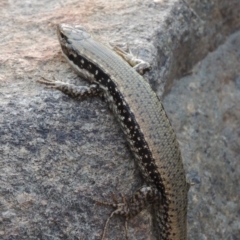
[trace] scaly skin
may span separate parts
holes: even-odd
[[[81,27],[73,27],[64,24],[58,26],[58,35],[62,50],[65,57],[78,74],[97,86],[92,87],[96,91],[83,91],[89,95],[101,92],[105,98],[121,126],[125,134],[140,170],[148,186],[138,191],[132,201],[127,205],[113,204],[117,209],[113,214],[120,214],[128,218],[137,214],[143,207],[149,203],[153,204],[155,209],[154,224],[157,231],[157,240],[186,240],[186,225],[188,184],[187,184],[180,151],[176,136],[160,100],[147,82],[119,56],[114,52],[93,39]],[[60,82],[40,81],[40,82],[51,85],[69,95],[80,98],[83,94],[76,86],[65,84]]]

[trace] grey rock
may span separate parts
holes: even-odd
[[[189,192],[188,227],[188,239],[223,239],[236,240],[240,237],[239,206],[240,115],[239,102],[240,93],[239,58],[240,35],[238,31],[240,24],[240,2],[223,0],[199,1],[194,0],[182,1],[175,0],[163,1],[138,0],[134,1],[64,1],[64,6],[58,1],[34,1],[26,2],[0,3],[1,36],[0,45],[0,182],[0,238],[4,240],[17,239],[100,239],[105,221],[112,210],[95,204],[93,198],[111,201],[111,192],[122,193],[128,198],[143,183],[141,177],[134,164],[133,158],[122,133],[106,104],[97,98],[76,101],[59,92],[47,89],[35,82],[42,76],[57,79],[83,85],[87,82],[78,78],[61,56],[54,25],[61,22],[82,24],[96,37],[104,42],[127,43],[134,54],[151,63],[153,70],[145,76],[162,100],[176,131],[184,159],[185,168],[190,182],[194,183]],[[151,229],[151,213],[146,210],[129,222],[129,231],[130,239],[155,239]],[[114,218],[110,223],[107,234],[109,239],[123,239],[124,234],[122,218]]]

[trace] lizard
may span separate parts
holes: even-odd
[[[99,201],[100,203],[113,206],[115,209],[107,220],[103,231],[102,240],[106,232],[107,225],[111,217],[115,215],[121,215],[125,217],[125,228],[127,228],[127,220],[136,215],[150,204],[154,209],[153,224],[157,240],[187,240],[187,197],[189,184],[187,183],[180,150],[176,135],[162,104],[158,96],[152,89],[149,83],[141,76],[145,71],[150,69],[150,65],[140,60],[134,58],[129,54],[117,47],[113,50],[93,38],[83,27],[78,25],[74,26],[66,24],[59,24],[57,27],[57,32],[62,52],[68,62],[78,75],[90,82],[90,86],[78,86],[60,81],[43,79],[37,82],[48,85],[51,88],[57,89],[70,96],[79,99],[88,96],[103,96],[119,123],[125,135],[138,167],[143,177],[146,184],[134,193],[130,201],[128,201],[123,197],[122,202],[109,203]]]

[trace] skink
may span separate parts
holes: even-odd
[[[134,216],[148,204],[152,204],[154,208],[154,225],[158,240],[187,240],[186,233],[187,197],[188,187],[180,151],[176,136],[161,102],[155,93],[141,75],[134,70],[120,55],[125,55],[120,50],[116,53],[92,38],[82,27],[60,24],[57,29],[59,41],[62,49],[63,54],[67,60],[76,72],[92,84],[88,87],[81,87],[58,81],[43,80],[39,81],[60,90],[69,95],[78,98],[85,96],[95,95],[99,94],[104,96],[116,118],[124,132],[134,157],[147,185],[136,192],[131,201],[120,204],[111,204],[117,209],[110,215],[120,214],[128,218]]]

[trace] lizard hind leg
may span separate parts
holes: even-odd
[[[119,215],[125,217],[125,231],[126,239],[128,239],[128,231],[127,227],[128,219],[135,216],[150,205],[153,204],[159,203],[161,200],[161,195],[159,191],[154,187],[144,186],[137,191],[135,192],[130,201],[127,201],[123,195],[122,197],[122,201],[123,202],[119,203],[118,202],[115,195],[113,195],[113,197],[114,203],[105,202],[97,200],[94,201],[100,204],[110,206],[116,209],[111,213],[111,214],[107,220],[104,227],[103,234],[101,240],[103,240],[105,236],[108,224],[111,218],[115,215]]]
[[[104,240],[109,222],[111,218],[115,215],[119,215],[125,217],[125,235],[127,240],[128,238],[128,229],[127,229],[128,224],[127,224],[129,216],[129,209],[128,204],[124,196],[122,194],[122,201],[120,204],[118,201],[115,194],[112,195],[112,196],[114,203],[111,203],[98,200],[95,199],[94,201],[100,204],[113,207],[116,210],[112,211],[112,212],[106,221],[104,226],[103,233],[101,239],[102,240]]]

